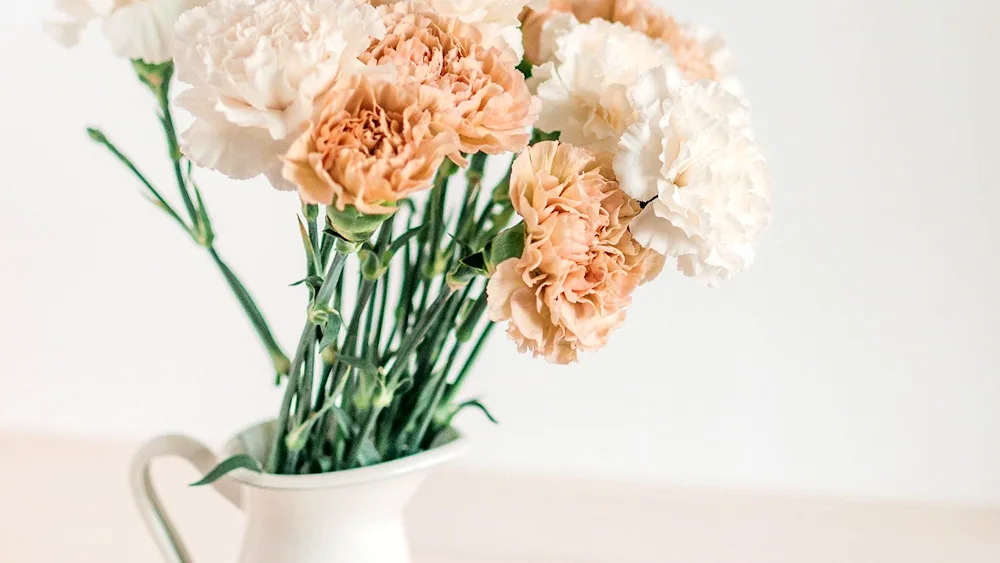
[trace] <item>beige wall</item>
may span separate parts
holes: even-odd
[[[680,276],[665,276],[639,294],[629,322],[607,350],[562,370],[518,355],[501,334],[487,349],[474,384],[504,424],[485,433],[475,461],[530,470],[742,487],[785,488],[866,496],[1000,503],[1000,353],[997,349],[1000,273],[998,171],[997,39],[989,37],[1000,10],[989,1],[844,0],[839,2],[682,0],[670,4],[678,14],[726,32],[741,62],[742,75],[754,105],[757,134],[770,155],[775,181],[775,220],[755,268],[717,291],[704,290]],[[168,178],[150,101],[95,35],[72,54],[53,46],[38,29],[45,2],[12,2],[0,20],[0,426],[141,437],[170,428],[217,441],[236,426],[271,415],[279,400],[254,337],[207,259],[140,197],[129,176],[85,138],[84,124],[98,124],[155,177]],[[201,178],[218,227],[220,247],[245,276],[287,347],[300,319],[303,295],[286,285],[301,276],[294,201],[257,182],[238,184],[204,172]]]

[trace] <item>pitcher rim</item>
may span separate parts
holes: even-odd
[[[468,450],[469,444],[466,435],[456,429],[457,436],[454,440],[413,455],[365,467],[317,474],[297,475],[285,475],[255,472],[248,469],[238,469],[231,472],[228,476],[241,483],[258,488],[286,490],[297,490],[347,487],[391,478],[424,470],[451,460]],[[267,428],[275,425],[275,420],[267,420],[249,426],[237,433],[225,442],[223,453],[228,456],[238,452],[247,452],[247,436],[255,432],[266,432],[269,436],[274,431]]]

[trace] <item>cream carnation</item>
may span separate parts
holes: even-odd
[[[102,22],[102,29],[117,56],[130,59],[140,59],[148,63],[155,64],[166,62],[172,58],[171,36],[174,25],[182,13],[194,7],[205,4],[208,0],[56,0],[55,7],[61,15],[59,20],[46,22],[45,26],[48,33],[66,47],[76,46],[84,28],[96,21]]]
[[[340,75],[363,68],[357,58],[373,39],[384,36],[384,27],[375,8],[349,0],[214,0],[202,8],[193,9],[181,18],[175,30],[176,63],[179,78],[193,86],[176,101],[196,117],[195,124],[182,135],[182,148],[186,156],[199,165],[242,179],[266,173],[276,187],[286,188],[281,179],[279,157],[312,116],[315,98],[329,88]]]
[[[742,96],[742,87],[735,75],[731,55],[722,37],[703,27],[680,24],[659,7],[646,0],[552,0],[546,10],[528,10],[522,15],[525,51],[527,59],[536,65],[552,60],[558,38],[582,23],[600,20],[620,23],[670,48],[675,61],[688,81],[711,80],[721,82],[732,93]]]
[[[661,67],[644,75],[631,96],[641,116],[623,135],[613,166],[622,189],[637,200],[648,202],[629,228],[642,245],[662,254],[677,258],[679,270],[712,286],[747,268],[754,259],[757,241],[771,219],[771,192],[767,167],[760,148],[750,137],[748,108],[738,99],[713,81],[685,85],[681,77]]]
[[[560,131],[560,140],[600,152],[613,152],[622,133],[634,121],[635,113],[628,96],[629,90],[644,71],[674,61],[669,48],[621,24],[596,19],[587,24],[575,26],[556,41],[555,60],[535,68],[529,85],[541,102],[541,111],[536,127],[547,132]]]
[[[361,60],[370,66],[395,65],[400,80],[431,87],[439,91],[452,106],[447,121],[459,135],[462,151],[468,153],[484,152],[490,154],[518,151],[528,144],[530,136],[527,129],[535,120],[537,112],[523,76],[515,67],[515,63],[500,49],[483,47],[481,33],[475,28],[456,19],[442,16],[418,4],[403,3],[381,7],[387,31],[384,38],[374,41]]]
[[[320,113],[310,127],[292,146],[285,158],[284,177],[296,185],[303,202],[330,205],[342,211],[350,204],[365,214],[387,214],[395,210],[394,204],[412,193],[429,187],[440,164],[447,155],[458,152],[458,135],[440,121],[442,106],[441,94],[432,89],[386,82],[374,82],[366,76],[358,75],[342,81],[319,101]]]
[[[656,271],[657,265],[653,255],[638,245],[628,231],[628,223],[639,211],[639,204],[619,190],[609,166],[588,150],[557,142],[541,142],[522,153],[513,164],[510,185],[511,204],[524,220],[524,249],[521,256],[505,260],[498,265],[488,284],[488,305],[491,321],[508,321],[507,333],[522,351],[530,351],[555,363],[575,362],[579,352],[603,347],[612,331],[622,323],[634,288]]]

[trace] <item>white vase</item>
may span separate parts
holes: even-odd
[[[216,491],[246,513],[246,529],[239,563],[411,563],[403,516],[403,509],[431,468],[455,457],[466,449],[465,438],[460,438],[417,455],[364,468],[316,475],[270,475],[239,469],[212,484]],[[187,460],[203,473],[208,473],[220,460],[236,454],[246,453],[264,460],[271,443],[275,425],[269,421],[252,427],[229,440],[218,457],[201,443],[189,437],[176,435],[161,436],[150,441],[135,455],[131,472],[132,489],[141,513],[168,563],[189,563],[193,561],[164,511],[150,480],[150,463],[159,456],[178,456]]]

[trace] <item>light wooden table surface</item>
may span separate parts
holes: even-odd
[[[409,511],[417,563],[1000,563],[1000,509],[940,507],[845,502],[699,489],[667,488],[445,469],[430,478]],[[126,483],[126,470],[134,445],[0,433],[0,563],[158,563],[160,559],[133,507]],[[168,506],[198,563],[233,563],[241,534],[241,515],[208,490],[186,488],[196,474],[181,461],[166,460],[153,469]]]

